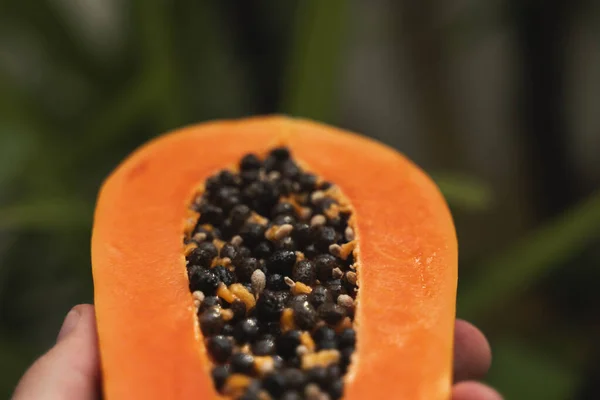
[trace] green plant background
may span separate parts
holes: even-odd
[[[598,384],[600,357],[596,342],[600,328],[597,280],[600,276],[600,169],[594,160],[600,149],[600,122],[595,116],[600,100],[599,8],[593,1],[446,1],[338,0],[253,1],[139,0],[91,2],[72,0],[0,0],[0,397],[7,398],[26,366],[52,343],[65,313],[75,303],[92,301],[89,243],[95,195],[106,174],[133,149],[163,131],[198,121],[277,112],[308,117],[362,132],[398,148],[430,172],[445,194],[455,216],[461,251],[458,314],[478,324],[489,336],[495,356],[488,380],[509,399],[600,399]]]

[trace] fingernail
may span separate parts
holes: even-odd
[[[68,335],[68,334],[74,330],[81,316],[80,311],[76,308],[72,308],[66,316],[58,335],[57,341],[60,341]]]

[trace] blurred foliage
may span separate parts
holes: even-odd
[[[580,253],[600,236],[600,193],[597,193],[554,220],[543,225],[531,234],[519,240],[511,247],[488,261],[483,261],[479,269],[481,276],[469,282],[459,295],[459,304],[460,316],[470,320],[477,320],[506,300],[517,296],[554,268],[562,264],[575,254]]]
[[[463,174],[439,173],[433,173],[432,177],[450,205],[456,208],[461,208],[472,212],[489,210],[493,203],[493,194],[490,185],[472,176],[468,176]]]
[[[342,0],[335,0],[327,2],[316,0],[310,0],[300,3],[296,13],[295,29],[293,33],[294,38],[287,65],[283,98],[283,111],[293,115],[297,115],[322,121],[336,121],[336,105],[340,102],[336,97],[339,93],[341,78],[339,73],[343,65],[343,57],[349,25],[349,2]]]
[[[522,343],[511,339],[496,341],[494,348],[495,352],[494,363],[488,378],[490,384],[504,388],[503,393],[506,399],[533,399],[562,400],[571,398],[581,380],[579,372],[547,352],[538,348],[530,343]]]
[[[92,285],[89,264],[89,240],[95,196],[103,179],[124,156],[146,140],[166,130],[201,120],[277,112],[303,116],[353,128],[341,111],[347,54],[355,43],[352,28],[362,16],[355,12],[358,2],[308,0],[270,3],[266,1],[230,2],[204,1],[107,1],[98,9],[87,10],[76,0],[5,0],[0,6],[0,355],[0,396],[7,397],[26,365],[53,341],[64,314],[76,302],[92,302]],[[599,361],[591,350],[596,336],[598,296],[594,279],[597,275],[600,216],[600,198],[597,193],[575,203],[551,219],[536,220],[517,234],[504,237],[493,253],[462,245],[461,250],[474,256],[462,260],[458,314],[477,321],[489,335],[496,354],[489,380],[511,399],[575,399],[589,366]],[[432,13],[441,3],[431,0],[417,3],[402,2],[400,9],[414,16],[414,36],[400,38],[411,51],[413,74],[404,71],[401,78],[415,84],[417,93],[425,86],[427,102],[418,102],[426,131],[427,152],[439,167],[430,171],[454,211],[460,237],[497,229],[477,222],[499,213],[507,194],[484,179],[482,172],[457,166],[469,144],[452,136],[461,130],[441,81],[445,57],[438,57],[433,70],[426,64],[431,54],[445,55],[451,46],[480,39],[477,32],[493,30],[497,25],[510,24],[514,11],[509,1],[478,2],[437,31]],[[398,143],[396,134],[386,136],[375,131],[370,134],[390,143]],[[507,190],[520,193],[522,181]],[[534,132],[542,143],[545,132]],[[541,195],[530,207],[535,212]],[[445,43],[440,32],[450,37]],[[422,139],[418,131],[411,137]]]

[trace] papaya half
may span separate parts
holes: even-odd
[[[427,175],[398,152],[365,137],[311,121],[275,116],[205,123],[172,132],[149,142],[129,156],[103,184],[97,201],[92,238],[92,263],[104,398],[109,399],[207,399],[228,398],[253,399],[450,399],[453,337],[457,280],[457,241],[450,212],[440,192]]]

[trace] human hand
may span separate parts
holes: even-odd
[[[13,400],[68,400],[73,399],[90,400],[100,398],[100,374],[98,346],[94,310],[92,305],[78,305],[69,312],[59,333],[56,345],[32,365],[23,376],[14,393]],[[458,320],[456,324],[454,365],[455,381],[452,400],[502,400],[501,396],[492,389],[473,380],[483,377],[489,367],[491,356],[490,348],[483,334],[468,322]]]
[[[13,400],[69,400],[73,399],[90,400],[100,398],[100,375],[98,345],[95,320],[94,306],[85,304],[75,306],[67,315],[59,332],[55,346],[42,356],[29,368],[21,379],[13,395]]]
[[[502,397],[494,390],[485,385],[475,381],[484,377],[488,370],[491,362],[491,352],[490,347],[485,337],[476,327],[465,321],[457,319],[455,327],[454,360],[454,383],[452,400],[502,400]]]

